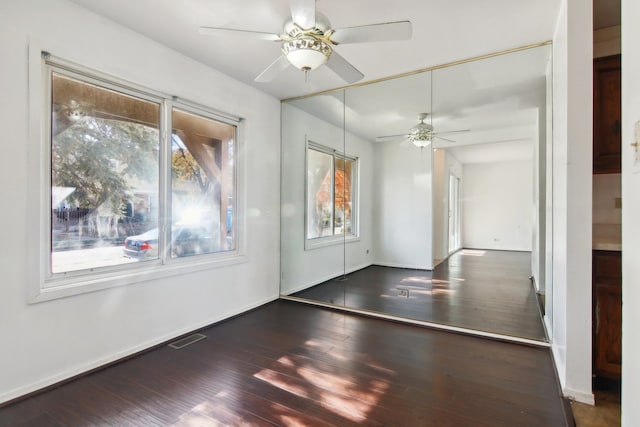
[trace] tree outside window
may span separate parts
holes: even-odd
[[[233,219],[233,205],[235,197],[235,126],[181,108],[169,107],[159,99],[95,80],[54,68],[50,75],[51,99],[51,180],[50,273],[55,274],[160,259],[166,253],[170,258],[234,250]],[[165,125],[160,119],[164,108],[171,108],[171,120]],[[163,173],[170,174],[170,189],[164,189],[161,177]],[[161,140],[162,126],[171,126],[168,141]],[[162,151],[171,153],[167,156],[161,156]]]

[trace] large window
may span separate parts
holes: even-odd
[[[236,123],[203,109],[140,90],[53,64],[46,64],[50,98],[50,179],[49,274],[51,278],[70,273],[81,274],[127,268],[153,263],[164,264],[183,257],[236,251],[235,177]]]
[[[306,225],[307,229],[306,233],[307,239],[329,238],[340,235],[356,235],[355,217],[355,194],[357,174],[357,159],[338,153],[334,150],[309,141],[307,151],[307,191],[306,195],[307,205]]]

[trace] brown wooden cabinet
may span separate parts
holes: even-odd
[[[594,59],[593,78],[593,173],[620,173],[621,167],[621,59],[620,55]]]
[[[621,251],[601,251],[595,250],[593,254],[593,329],[594,336],[593,355],[594,374],[598,378],[619,379],[621,372],[621,334],[622,312],[622,288]]]

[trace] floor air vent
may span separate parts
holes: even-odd
[[[181,349],[187,346],[195,343],[208,337],[200,333],[196,333],[180,339],[169,344],[168,346],[175,349]]]

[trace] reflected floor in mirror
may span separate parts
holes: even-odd
[[[464,249],[457,252],[441,263],[432,271],[378,266],[374,265],[347,275],[347,281],[331,280],[299,292],[292,296],[412,319],[517,337],[543,341],[547,340],[535,291],[529,277],[531,269],[531,253],[527,252]]]

